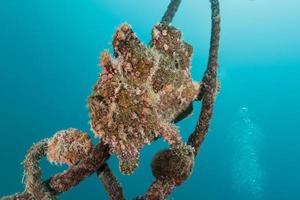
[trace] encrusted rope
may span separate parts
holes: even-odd
[[[161,23],[169,25],[172,21],[178,9],[181,2],[181,0],[171,0],[170,5],[169,3],[168,7],[161,20]]]
[[[203,78],[202,85],[203,92],[201,113],[195,130],[193,134],[189,137],[188,144],[195,148],[195,155],[197,155],[199,149],[208,131],[209,126],[212,116],[215,97],[216,92],[217,88],[217,75],[218,59],[218,55],[220,35],[220,15],[219,0],[210,0],[212,13],[211,16],[212,25],[210,46],[208,64]]]
[[[98,169],[97,174],[103,185],[110,198],[110,200],[125,200],[125,198],[123,194],[123,190],[121,186],[110,168],[107,163],[103,165],[102,166],[102,167]]]

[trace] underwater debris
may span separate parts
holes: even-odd
[[[75,164],[79,161],[87,157],[91,151],[93,146],[90,139],[89,135],[77,129],[71,128],[69,129],[60,131],[56,133],[53,137],[49,139],[48,144],[47,159],[52,163],[58,164],[62,164],[64,163],[70,166]]]
[[[94,87],[92,95],[88,99],[92,129],[96,136],[100,137],[109,145],[111,153],[116,154],[119,159],[120,171],[125,174],[131,174],[138,165],[139,152],[142,147],[161,136],[173,147],[177,147],[182,145],[181,138],[175,125],[172,121],[191,104],[192,101],[196,99],[200,89],[200,84],[192,81],[190,73],[190,60],[192,53],[192,47],[181,39],[181,32],[174,27],[163,24],[159,24],[154,27],[152,33],[152,42],[153,46],[149,47],[144,46],[138,39],[128,24],[124,24],[119,27],[114,36],[113,40],[113,44],[115,59],[111,58],[108,52],[104,51],[100,58],[100,63],[103,69],[99,79]]]

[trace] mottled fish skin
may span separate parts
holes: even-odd
[[[112,154],[116,154],[119,159],[119,167],[121,172],[125,174],[131,174],[139,164],[139,151],[146,144],[161,136],[174,148],[183,144],[178,130],[172,121],[191,104],[192,101],[196,99],[200,89],[200,84],[192,81],[190,73],[190,61],[193,49],[191,45],[188,44],[181,39],[181,32],[175,28],[171,26],[160,24],[156,25],[152,31],[152,35],[151,46],[147,47],[141,43],[128,24],[122,24],[117,30],[113,39],[114,59],[109,55],[108,51],[104,51],[100,57],[100,64],[102,67],[102,72],[99,79],[95,85],[92,93],[88,100],[88,104],[90,112],[91,126],[94,133],[109,145]]]

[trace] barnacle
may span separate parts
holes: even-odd
[[[159,24],[154,27],[152,31],[152,39],[150,47],[144,46],[139,40],[128,24],[123,24],[117,29],[112,42],[115,58],[113,58],[109,55],[108,51],[104,51],[100,57],[100,64],[102,67],[102,72],[99,79],[96,83],[88,100],[91,122],[91,127],[95,135],[102,138],[103,141],[109,145],[111,153],[116,154],[119,159],[120,171],[125,174],[130,174],[138,166],[139,158],[139,152],[142,147],[161,136],[173,147],[177,147],[182,145],[182,141],[177,129],[173,122],[179,114],[189,107],[192,101],[195,100],[200,89],[200,84],[192,81],[190,73],[190,60],[192,53],[192,47],[181,39],[181,32],[174,27],[163,24]]]
[[[49,139],[48,144],[47,157],[50,162],[55,163],[64,163],[70,165],[74,165],[78,161],[88,156],[90,152],[92,149],[92,144],[89,135],[78,130],[73,128],[68,129],[60,131],[56,133],[53,137]]]

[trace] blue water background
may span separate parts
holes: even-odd
[[[299,129],[300,113],[300,21],[300,2],[296,0],[220,0],[222,19],[219,78],[221,82],[221,91],[217,99],[211,128],[198,156],[192,177],[172,193],[170,199],[187,200],[205,199],[210,200],[228,199],[233,200],[256,200],[260,199],[273,200],[300,200],[300,133]],[[152,26],[159,21],[169,2],[168,0],[87,0],[83,1],[75,0],[12,0],[6,1],[0,0],[0,137],[0,196],[11,194],[23,190],[21,163],[27,150],[33,143],[50,136],[58,130],[74,127],[91,133],[88,123],[89,120],[86,99],[99,74],[98,57],[103,49],[111,49],[111,37],[119,24],[129,22],[144,43],[148,43]],[[194,52],[192,66],[192,72],[194,80],[200,80],[207,62],[210,32],[210,5],[208,0],[184,0],[172,24],[183,31],[185,40],[194,46]],[[109,164],[121,182],[128,199],[144,193],[153,180],[150,169],[151,158],[160,149],[168,146],[161,140],[142,150],[140,167],[131,177],[119,174],[116,157],[112,157]],[[107,195],[94,174],[79,185],[61,196],[60,199],[107,199]],[[182,136],[185,140],[195,127],[200,107],[196,102],[193,116],[179,123]],[[44,160],[42,164],[45,178],[67,168],[51,166]]]

